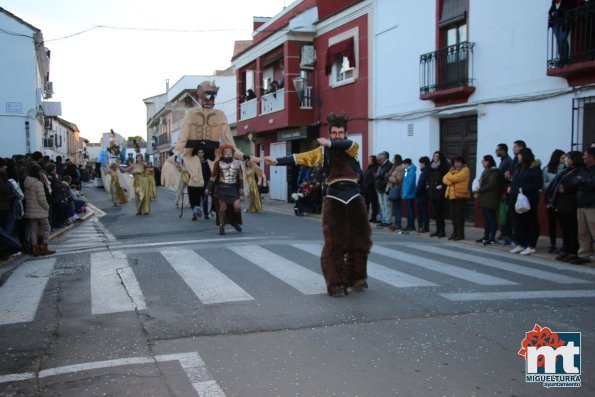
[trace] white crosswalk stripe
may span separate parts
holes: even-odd
[[[123,253],[116,252],[112,253],[109,252],[105,253],[91,253],[91,276],[90,280],[91,288],[92,314],[101,314],[131,311],[136,309],[140,310],[144,310],[146,306],[142,291],[134,273],[128,264],[128,260]]]
[[[438,285],[428,281],[389,268],[368,260],[367,269],[368,276],[375,279],[398,288],[419,287],[427,287],[436,286]],[[322,244],[292,244],[292,246],[306,252],[316,256],[320,256],[322,248]]]
[[[10,324],[33,321],[44,290],[52,272],[55,266],[56,258],[48,258],[40,260],[29,261],[16,268],[5,284],[0,289],[0,325]]]
[[[116,239],[101,223],[100,221],[95,218],[91,218],[79,225],[78,225],[56,241],[52,243],[62,254],[65,251],[72,251],[97,247],[106,246],[109,242],[113,243]]]
[[[519,283],[478,272],[470,270],[460,267],[448,264],[417,255],[409,254],[405,252],[377,246],[372,246],[372,252],[376,254],[424,268],[473,283],[481,285],[491,286],[510,285],[515,285]]]
[[[472,262],[477,265],[489,267],[498,269],[556,283],[563,284],[592,283],[589,281],[556,273],[541,270],[525,266],[518,265],[507,262],[486,257],[479,257],[476,255],[466,254],[459,251],[455,252],[448,249],[429,245],[407,244],[408,247],[416,248],[445,257]]]
[[[161,251],[163,256],[182,278],[203,304],[209,304],[251,300],[255,299],[210,263],[195,252],[188,249],[166,249]]]
[[[239,246],[237,247],[229,247],[230,250],[243,257],[304,294],[308,295],[323,294],[327,292],[325,283],[320,274],[314,272],[298,264],[259,246]]]
[[[223,248],[205,248],[211,250],[233,252],[248,266],[223,267],[208,259],[213,252],[198,253],[190,248],[155,248],[151,254],[133,253],[133,260],[123,251],[88,253],[90,296],[89,306],[80,309],[93,315],[131,312],[137,310],[146,310],[149,302],[153,305],[168,305],[168,301],[146,300],[142,286],[149,272],[141,271],[147,255],[161,254],[165,266],[171,267],[179,277],[170,281],[187,285],[202,305],[214,305],[224,303],[257,301],[259,297],[246,291],[242,274],[254,266],[274,277],[268,289],[283,291],[287,285],[307,296],[326,294],[325,280],[320,273],[319,261],[322,245],[317,242],[311,243],[275,244],[283,254],[274,253],[268,245],[230,245]],[[585,273],[571,277],[560,269],[515,258],[516,263],[505,262],[504,257],[487,256],[470,250],[460,252],[433,245],[405,243],[407,253],[392,246],[373,246],[371,259],[368,263],[368,277],[381,282],[370,286],[375,290],[381,291],[390,288],[423,288],[442,287],[436,296],[454,302],[535,299],[595,298],[595,289],[586,289],[594,283],[594,275]],[[54,256],[25,262],[16,268],[0,289],[0,326],[33,321],[49,279],[70,274],[55,263],[66,259]],[[542,291],[524,287],[533,280],[552,284]],[[453,280],[475,284],[470,292],[460,288],[461,283],[455,284],[456,290],[443,290],[453,285]],[[428,280],[412,274],[417,266],[423,268]],[[292,247],[308,255],[288,254],[282,247]],[[489,275],[490,271],[506,274],[505,278]],[[567,289],[560,290],[550,287],[556,284],[562,285]],[[455,260],[465,261],[460,266]],[[456,264],[445,263],[441,258],[449,261]],[[517,286],[513,291],[509,286]]]

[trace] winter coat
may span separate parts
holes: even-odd
[[[363,181],[363,186],[364,192],[374,192],[375,188],[375,176],[379,167],[376,165],[371,165],[373,166],[369,166],[364,174]]]
[[[428,168],[427,181],[426,185],[428,194],[430,200],[445,200],[445,195],[446,187],[443,182],[443,178],[448,171],[447,165],[442,165],[437,168],[433,168],[430,166],[426,167]]]
[[[595,166],[592,167],[583,167],[579,173],[577,180],[577,208],[595,208]]]
[[[502,192],[503,177],[497,167],[492,167],[483,172],[480,179],[480,186],[477,192],[479,197],[478,200],[478,204],[480,208],[494,209],[498,209]]]
[[[49,207],[42,182],[34,177],[27,176],[24,183],[25,191],[25,212],[24,219],[36,219],[47,218],[49,215]]]
[[[543,174],[541,170],[541,163],[539,160],[535,160],[529,168],[525,169],[518,168],[520,169],[515,175],[511,183],[511,192],[509,198],[509,205],[515,205],[518,195],[520,189],[522,189],[523,194],[528,198],[532,208],[537,205],[539,193],[543,186]]]
[[[4,172],[0,172],[0,211],[13,211],[13,202],[15,195],[11,184],[8,180],[7,174]]]
[[[388,176],[388,183],[386,189],[387,194],[391,187],[395,186],[402,187],[404,177],[405,173],[405,167],[404,163],[399,165],[396,165],[392,167]]]
[[[376,174],[376,178],[375,187],[377,191],[384,193],[386,190],[388,181],[388,177],[387,173],[392,169],[392,163],[387,159],[381,166],[380,165]]]
[[[549,185],[546,191],[546,200],[548,207],[553,208],[558,212],[575,214],[577,210],[577,201],[578,179],[582,167],[566,169],[559,173]]]
[[[429,199],[427,184],[427,180],[429,172],[429,166],[426,166],[421,170],[415,193],[415,197],[418,201],[423,199],[424,201]]]
[[[402,199],[414,199],[416,191],[416,166],[412,164],[405,170],[402,186]]]
[[[453,167],[443,178],[443,182],[447,187],[445,194],[445,197],[450,200],[461,199],[469,199],[470,197],[469,185],[470,177],[470,172],[469,167],[465,166],[459,169]]]
[[[543,168],[543,187],[544,191],[548,189],[549,184],[553,181],[556,176],[562,172],[565,168],[564,164],[560,164],[557,168],[555,173],[550,173],[547,166]]]

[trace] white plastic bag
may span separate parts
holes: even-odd
[[[472,192],[478,192],[478,191],[480,187],[480,180],[477,178],[475,178],[472,183]]]
[[[515,211],[520,214],[524,213],[530,210],[531,208],[528,198],[522,193],[522,187],[519,191],[515,205]]]

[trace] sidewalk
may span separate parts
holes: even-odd
[[[464,244],[479,248],[484,247],[481,243],[474,242],[483,237],[484,233],[483,228],[474,227],[472,223],[468,222],[465,225],[465,240],[455,242],[442,238],[438,239],[429,237],[429,233],[421,234],[414,232],[408,233],[417,237],[447,242],[450,244]],[[554,260],[557,254],[551,254],[547,252],[550,245],[548,236],[540,236],[536,248],[536,253],[529,255],[532,257],[551,260],[560,264],[565,264]],[[270,202],[263,204],[265,210],[284,213],[294,216],[293,203],[289,203],[277,200],[270,200]],[[485,247],[486,251],[495,250],[503,252],[507,252],[514,247],[510,245],[495,244]],[[372,224],[372,232],[376,233],[393,234],[395,237],[401,234],[399,231],[393,232],[385,228],[377,228],[376,224]],[[446,235],[448,236],[452,231],[452,223],[448,219],[446,222]],[[320,214],[305,213],[304,217],[321,218]],[[557,244],[558,248],[562,247],[562,240],[558,237]],[[434,223],[430,221],[430,231],[434,232]],[[591,267],[595,267],[595,263],[589,263],[585,265]],[[404,217],[402,225],[406,225],[406,220]],[[511,257],[517,254],[510,254]],[[569,266],[579,266],[573,265],[569,264]]]
[[[20,253],[11,256],[4,260],[0,260],[0,285],[2,285],[6,278],[12,271],[12,270],[27,258],[32,257],[31,255]],[[95,215],[102,217],[105,213],[91,204],[87,202],[86,206],[87,208],[87,212],[79,215],[82,220],[86,221]],[[64,234],[68,231],[85,222],[73,223],[63,228],[55,229],[51,231],[49,238],[50,243],[54,239]]]

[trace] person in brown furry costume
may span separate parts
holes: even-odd
[[[267,164],[279,165],[296,164],[311,167],[322,163],[326,190],[322,208],[322,224],[324,239],[324,244],[321,256],[321,267],[329,295],[335,297],[345,296],[350,288],[355,291],[363,291],[367,286],[367,260],[372,243],[370,226],[367,220],[367,214],[364,197],[360,194],[362,178],[361,168],[357,159],[358,143],[347,139],[347,121],[344,115],[338,116],[331,114],[327,117],[330,139],[318,138],[319,147],[311,151],[280,158],[264,157]]]

